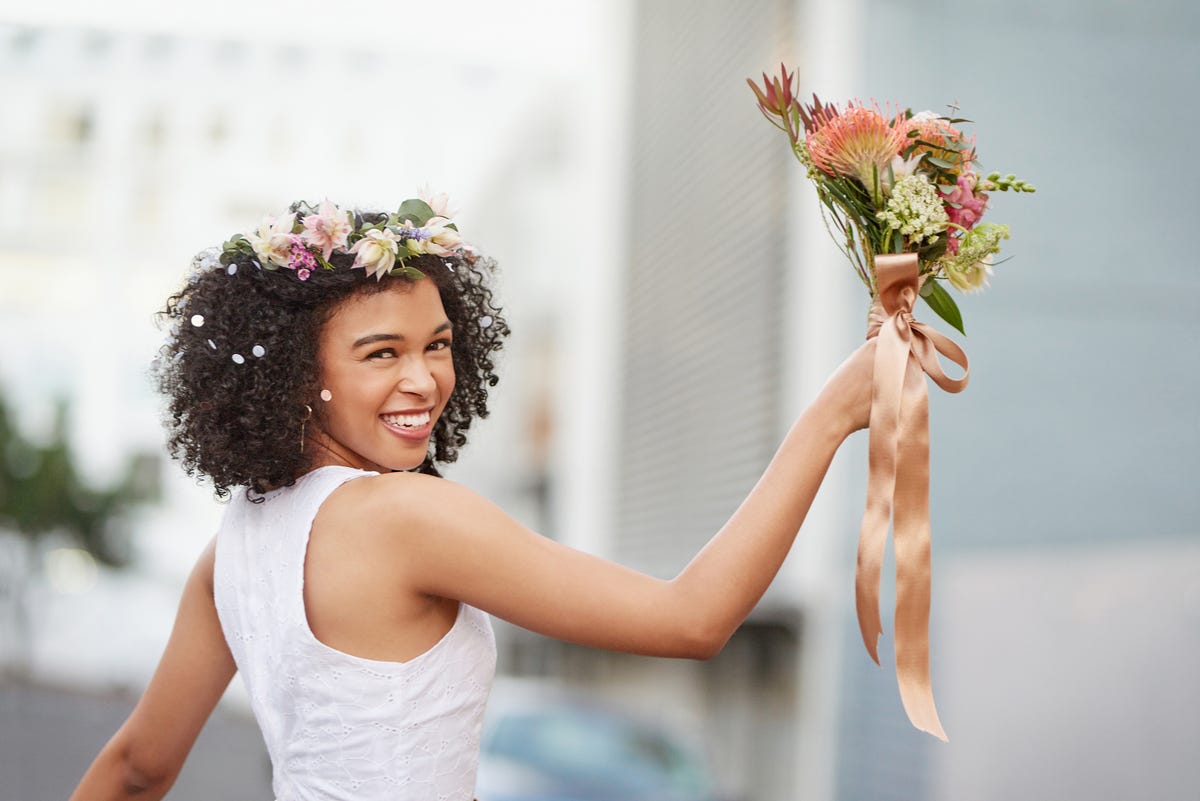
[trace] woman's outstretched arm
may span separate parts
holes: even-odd
[[[567,547],[529,531],[485,499],[449,481],[413,474],[392,474],[351,482],[337,490],[320,512],[324,522],[351,538],[343,543],[364,553],[381,554],[391,579],[407,591],[462,600],[516,624],[553,637],[590,646],[652,655],[706,658],[718,652],[761,597],[783,563],[838,447],[850,433],[866,426],[870,407],[870,379],[874,345],[868,342],[847,359],[795,423],[760,480],[730,520],[673,580],[660,580]]]
[[[131,715],[95,759],[71,797],[71,801],[106,801],[122,799],[161,799],[174,782],[200,730],[237,670],[222,633],[213,600],[214,539],[202,554],[187,581],[169,642],[150,684]]]

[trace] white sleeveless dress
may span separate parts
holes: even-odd
[[[456,621],[444,638],[422,655],[403,663],[371,660],[345,654],[319,642],[309,628],[303,602],[304,562],[311,525],[321,503],[342,483],[371,473],[341,466],[320,468],[302,477],[294,486],[272,491],[257,505],[237,493],[225,512],[218,535],[214,573],[215,602],[221,626],[246,686],[273,765],[273,788],[277,801],[468,801],[473,798],[483,714],[495,671],[496,648],[489,617],[481,611],[460,602]]]

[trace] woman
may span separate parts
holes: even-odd
[[[441,201],[407,200],[396,214],[344,212],[327,201],[318,209],[299,203],[287,214],[198,258],[197,269],[164,311],[175,327],[157,368],[169,405],[170,448],[190,474],[207,476],[221,496],[238,486],[218,532],[191,572],[163,659],[138,706],[88,770],[72,799],[161,798],[171,785],[205,720],[237,670],[242,673],[272,759],[276,799],[365,799],[466,801],[472,797],[482,714],[496,661],[488,613],[543,634],[584,645],[640,654],[704,659],[717,653],[758,601],[779,569],[840,442],[868,423],[873,344],[864,345],[843,364],[793,426],[764,475],[738,511],[674,580],[662,581],[560,545],[529,530],[471,491],[438,477],[435,463],[453,461],[473,417],[486,415],[487,389],[497,382],[491,359],[508,331],[486,284],[491,264],[462,243]]]

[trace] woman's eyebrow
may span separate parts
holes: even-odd
[[[397,341],[402,342],[406,339],[403,335],[392,333],[376,333],[361,337],[353,343],[352,348],[358,348],[370,344],[386,341]],[[452,328],[451,322],[446,321],[433,330],[432,335],[436,335]]]

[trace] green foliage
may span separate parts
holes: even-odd
[[[922,286],[920,294],[927,304],[936,314],[961,333],[965,334],[961,312],[950,293],[936,280],[927,280]]]
[[[402,203],[395,215],[396,222],[391,224],[398,224],[408,220],[414,227],[422,227],[435,215],[432,208],[424,201],[419,199],[408,199]]]
[[[987,188],[1003,191],[1025,192],[1032,193],[1037,190],[1034,186],[1021,179],[1017,179],[1013,173],[1002,177],[998,172],[992,172],[985,178],[992,185]]]
[[[54,431],[49,442],[43,445],[32,442],[19,431],[4,399],[0,395],[0,529],[10,529],[33,542],[49,534],[66,534],[103,564],[121,566],[127,563],[127,531],[114,525],[134,506],[157,500],[160,493],[158,482],[158,458],[150,454],[136,454],[127,461],[117,481],[107,489],[97,489],[88,485],[79,474],[75,457],[66,438],[67,405],[59,403]]]
[[[420,280],[426,276],[419,269],[410,266],[401,262],[398,266],[392,269],[388,274],[394,276],[402,276],[410,280]]]

